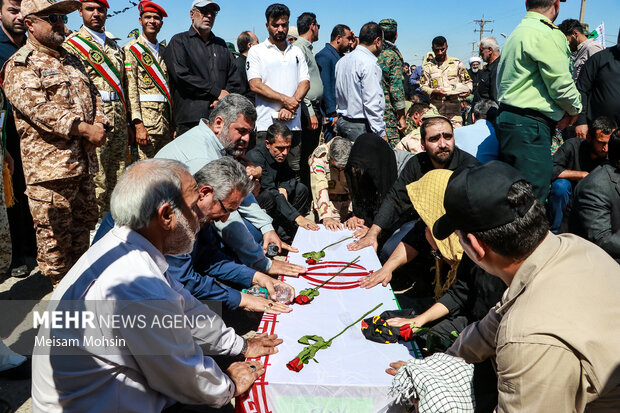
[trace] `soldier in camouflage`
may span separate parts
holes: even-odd
[[[67,39],[64,46],[67,50],[81,59],[89,77],[98,89],[103,101],[104,112],[111,124],[111,128],[107,135],[107,140],[105,145],[97,149],[97,154],[99,162],[99,171],[95,178],[97,203],[99,210],[99,218],[103,217],[109,209],[110,196],[117,181],[124,169],[127,157],[130,132],[128,128],[127,115],[128,108],[127,97],[127,82],[124,69],[124,51],[105,31],[105,23],[109,6],[107,0],[82,1],[79,11],[84,23],[79,31],[71,34]]]
[[[0,78],[7,97],[13,104],[17,130],[19,131],[28,202],[35,224],[38,254],[37,259],[41,272],[57,283],[89,246],[89,231],[93,229],[97,221],[93,174],[98,170],[95,149],[104,144],[108,122],[103,112],[102,101],[94,85],[89,79],[81,62],[63,49],[66,15],[80,7],[80,1],[69,0],[53,3],[46,0],[23,0],[21,8],[29,34],[27,43],[10,58],[0,73]]]
[[[407,112],[408,121],[410,120],[414,128],[396,145],[395,149],[410,152],[416,154],[424,151],[421,142],[421,138],[420,127],[425,119],[431,117],[439,116],[438,111],[433,107],[431,108],[427,103],[420,102],[412,105]]]
[[[312,207],[318,219],[327,229],[334,230],[342,229],[343,223],[352,229],[356,228],[358,219],[353,217],[349,220],[352,210],[351,200],[344,171],[352,146],[352,142],[342,137],[336,137],[327,143],[322,144],[317,147],[309,159],[312,197]]]
[[[438,36],[432,40],[432,46],[435,57],[423,64],[423,71],[421,79],[421,91],[430,98],[431,102],[438,110],[441,115],[449,118],[455,128],[462,127],[462,118],[459,97],[466,97],[472,93],[472,82],[466,69],[460,60],[447,55],[448,44],[446,39],[442,36]]]
[[[385,106],[384,119],[386,126],[386,133],[388,142],[393,149],[401,139],[401,134],[406,130],[405,111],[405,94],[403,81],[403,67],[404,61],[400,52],[394,43],[397,38],[397,22],[393,19],[383,19],[378,23],[384,32],[383,50],[378,58],[378,63],[382,71],[382,86],[385,96]]]
[[[163,24],[163,18],[168,16],[162,7],[150,1],[141,1],[138,7],[140,14],[140,23],[142,27],[142,34],[131,41],[124,47],[130,117],[136,131],[136,140],[140,159],[152,158],[164,146],[172,140],[171,115],[171,102],[167,69],[162,56],[166,47],[157,42],[157,36]]]

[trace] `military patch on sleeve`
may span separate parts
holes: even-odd
[[[143,81],[145,85],[150,86],[154,83],[153,82],[151,78],[148,74],[145,74],[142,78]]]
[[[125,70],[127,71],[131,71],[132,65],[131,67],[131,63],[125,63]]]
[[[316,173],[320,173],[324,174],[326,173],[325,169],[323,165],[316,165],[314,168],[314,172]]]

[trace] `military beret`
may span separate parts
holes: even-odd
[[[148,12],[153,12],[159,14],[162,18],[164,17],[168,17],[168,16],[165,10],[159,5],[151,1],[148,0],[144,0],[139,3],[138,7],[140,15],[140,17],[143,13]]]
[[[100,4],[107,8],[109,8],[109,4],[108,4],[107,0],[80,0],[83,2],[81,3],[91,2],[95,2]]]
[[[384,19],[379,22],[379,26],[383,29],[389,30],[390,29],[396,30],[397,28],[397,22],[393,19]]]

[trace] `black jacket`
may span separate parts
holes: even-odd
[[[481,71],[478,84],[478,87],[475,92],[474,99],[474,104],[482,99],[486,99],[498,102],[497,91],[497,71],[500,58],[498,57],[497,59],[485,67],[485,69]]]
[[[620,125],[620,47],[616,46],[612,46],[593,55],[589,58],[583,66],[576,84],[577,88],[581,94],[582,98],[583,110],[576,124],[581,125],[591,122],[601,116],[607,116],[615,120]]]
[[[499,302],[504,292],[507,288],[506,284],[499,278],[488,273],[473,263],[469,257],[464,254],[457,271],[457,278],[455,282],[438,301],[445,306],[450,312],[450,319],[460,316],[465,316],[470,323],[480,320],[485,317],[489,310]]]
[[[408,161],[390,190],[387,194],[373,222],[384,230],[389,230],[400,220],[404,219],[409,220],[417,219],[418,215],[413,206],[406,190],[407,185],[419,179],[432,169],[435,169],[427,153],[421,152]],[[480,162],[474,157],[455,146],[453,156],[451,161],[446,169],[453,170],[480,165]]]
[[[605,159],[599,160],[593,160],[590,156],[590,143],[584,139],[568,139],[556,152],[553,156],[554,165],[552,175],[552,180],[556,180],[561,173],[566,170],[570,170],[590,172],[600,165],[605,162]]]
[[[286,190],[288,194],[294,194],[297,182],[294,171],[292,170],[287,161],[280,163],[273,158],[264,144],[263,146],[257,146],[251,150],[246,155],[246,159],[256,165],[262,167],[261,186],[261,191],[266,190],[274,195],[278,209],[283,216],[292,222],[301,214],[277,189],[282,188]]]
[[[195,29],[191,26],[188,31],[174,35],[165,50],[163,56],[169,73],[173,104],[174,120],[177,125],[193,125],[198,123],[201,118],[207,118],[210,112],[210,106],[219,96],[223,89],[231,93],[239,93],[243,92],[241,80],[234,57],[228,48],[224,40],[212,34],[208,41],[204,42]]]
[[[620,264],[620,169],[609,164],[605,164],[598,167],[579,183],[575,189],[569,227],[571,232],[575,233],[591,241],[609,253]]]

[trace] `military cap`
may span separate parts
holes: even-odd
[[[140,15],[140,17],[143,13],[148,12],[153,12],[159,14],[162,18],[164,17],[168,17],[168,16],[165,10],[159,5],[151,1],[148,0],[144,0],[139,3],[138,7]]]
[[[109,4],[108,4],[107,0],[81,0],[82,3],[91,2],[95,2],[100,4],[107,8],[109,8]]]
[[[382,29],[387,30],[391,29],[393,30],[397,30],[397,22],[393,19],[382,19],[379,23],[379,25]]]
[[[424,114],[421,119],[425,120],[433,118],[441,118],[445,119],[449,121],[449,119],[441,115],[437,109],[434,105],[430,105],[429,109]]]
[[[46,11],[52,11],[65,14],[68,14],[80,8],[80,1],[76,0],[23,0],[21,4],[21,15],[26,16]]]

